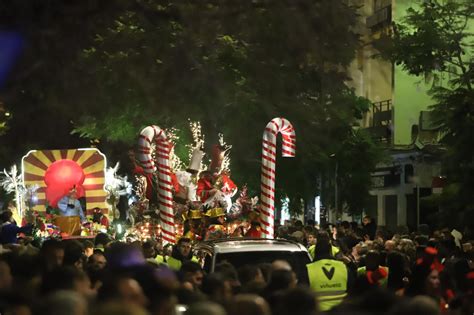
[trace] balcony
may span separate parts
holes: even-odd
[[[392,106],[392,100],[384,100],[386,101],[377,102],[372,104],[372,107],[368,114],[371,118],[371,122],[367,129],[372,135],[375,139],[383,143],[391,144],[392,138],[392,119],[393,115]]]

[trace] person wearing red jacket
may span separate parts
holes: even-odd
[[[200,201],[204,203],[206,200],[215,195],[215,193],[219,190],[213,185],[215,185],[215,181],[213,175],[208,171],[203,171],[200,175],[200,179],[198,180],[197,187],[197,195]]]
[[[216,192],[220,190],[226,195],[233,196],[237,190],[237,186],[235,184],[226,173],[212,175],[210,171],[205,171],[201,173],[201,177],[198,182],[197,187],[197,194],[203,204],[206,200],[215,195]]]
[[[250,238],[262,238],[262,232],[261,225],[259,219],[259,212],[255,211],[253,211],[249,213],[249,219],[251,226],[250,228],[245,235],[245,237]]]
[[[221,191],[227,195],[233,196],[237,190],[237,186],[235,184],[225,172],[223,172],[220,176],[220,180],[222,184],[222,186]]]
[[[262,236],[261,226],[259,222],[257,221],[252,221],[251,223],[251,227],[247,232],[245,235],[246,238],[261,238]]]
[[[93,210],[93,222],[98,223],[106,227],[107,229],[109,226],[109,221],[107,217],[103,213],[101,208],[95,207]]]

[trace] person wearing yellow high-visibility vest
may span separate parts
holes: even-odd
[[[171,254],[172,248],[173,250],[173,245],[171,244],[165,244],[162,249],[162,253],[157,255],[155,258],[156,263],[159,265],[167,265],[167,259]]]
[[[317,246],[315,250],[315,257],[314,262],[307,265],[308,276],[311,289],[315,291],[317,295],[320,309],[322,311],[327,311],[340,304],[347,295],[349,275],[347,268],[343,262],[334,259],[331,253],[331,246],[328,234],[327,233],[319,233],[317,239]]]
[[[193,257],[191,252],[192,247],[191,240],[183,237],[179,239],[177,243],[173,248],[170,256],[161,259],[157,257],[156,260],[160,263],[166,263],[171,270],[179,271],[183,262],[191,260],[197,262],[197,258]]]
[[[308,251],[312,259],[314,260],[316,247],[317,241],[317,236],[314,234],[316,233],[309,233],[307,237],[308,247]],[[341,255],[341,252],[339,248],[331,244],[331,252],[332,256],[337,257]]]

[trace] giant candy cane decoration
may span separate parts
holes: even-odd
[[[260,219],[263,235],[263,237],[270,238],[274,238],[274,205],[275,183],[276,142],[276,140],[278,133],[282,133],[282,157],[295,157],[295,140],[296,140],[294,128],[288,120],[284,118],[273,118],[267,125],[263,134],[262,153],[261,193],[261,208]]]
[[[170,161],[170,146],[165,133],[162,129],[153,125],[144,128],[140,133],[138,144],[138,159],[145,172],[152,175],[157,169],[158,173],[158,193],[160,216],[163,240],[169,243],[175,243],[175,229],[174,222],[171,174]],[[157,167],[152,156],[151,146],[154,141],[156,145],[156,149]]]

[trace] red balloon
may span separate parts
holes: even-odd
[[[77,198],[83,197],[85,194],[84,189],[82,185],[85,179],[85,175],[83,170],[75,161],[64,159],[56,161],[49,166],[45,174],[44,179],[46,186],[46,199],[52,207],[57,207],[57,204],[60,199],[69,193],[72,188],[76,186],[76,192]]]

